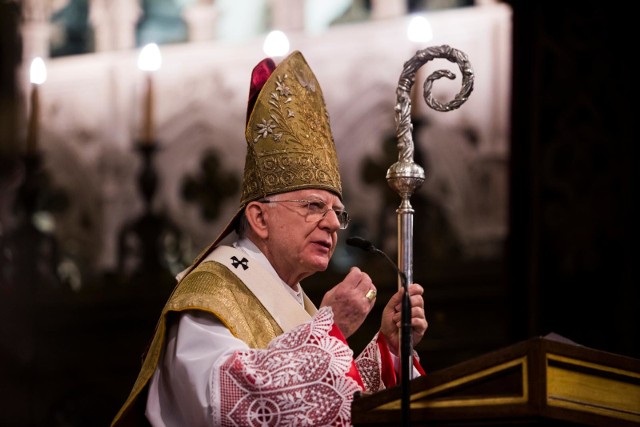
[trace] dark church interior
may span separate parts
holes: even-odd
[[[507,232],[500,258],[473,260],[462,258],[447,231],[447,220],[430,198],[417,195],[412,201],[416,214],[414,281],[423,284],[429,330],[415,349],[428,373],[437,372],[536,337],[553,336],[576,345],[623,357],[635,373],[635,391],[640,383],[640,282],[633,264],[636,222],[634,153],[638,138],[635,120],[631,6],[595,1],[508,0],[499,2],[511,8],[511,46],[507,181],[508,185]],[[142,208],[138,216],[122,226],[117,235],[117,267],[106,272],[82,264],[82,253],[76,253],[76,264],[60,262],[65,245],[56,235],[34,225],[36,214],[45,210],[62,219],[75,194],[59,189],[46,167],[46,151],[26,153],[22,109],[26,98],[16,71],[22,67],[25,44],[20,35],[26,2],[0,1],[0,295],[0,425],[8,427],[108,426],[131,388],[161,309],[175,284],[175,271],[187,266],[192,255],[181,253],[181,225],[173,218],[153,209],[152,201],[162,184],[153,146],[139,145],[133,149],[140,165],[132,185]],[[196,206],[203,217],[219,217],[220,202],[237,200],[241,177],[229,174],[223,161],[213,155],[199,159],[180,188],[182,204]],[[348,253],[380,283],[395,283],[395,272],[385,261],[353,251]],[[362,155],[362,180],[384,188],[384,173],[395,153],[383,159]],[[319,303],[328,283],[339,281],[344,272],[336,265],[304,282],[311,300]],[[383,304],[379,304],[363,328],[349,339],[355,352],[363,347],[376,327]],[[386,187],[380,202],[392,218],[398,198]],[[630,419],[615,425],[640,425],[640,411]],[[574,423],[553,425],[606,425],[586,418]],[[52,55],[83,55],[69,45],[70,52],[52,51]],[[429,162],[429,153],[417,153],[419,162]],[[73,287],[77,277],[82,277],[84,288]],[[389,298],[391,291],[380,291],[378,299]],[[414,131],[427,124],[415,121]],[[427,224],[420,222],[420,215],[430,218]],[[207,187],[209,181],[217,181],[217,187]],[[457,7],[478,7],[460,2]]]

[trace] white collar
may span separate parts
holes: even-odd
[[[247,238],[241,238],[234,242],[232,246],[241,250],[254,259],[264,268],[271,273],[302,306],[304,306],[303,291],[302,293],[300,283],[296,283],[295,289],[282,280],[266,257],[254,243]]]

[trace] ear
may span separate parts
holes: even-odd
[[[249,225],[256,236],[262,239],[266,239],[268,236],[268,225],[267,211],[262,203],[254,202],[250,202],[245,209],[245,215]]]

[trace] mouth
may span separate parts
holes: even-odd
[[[314,241],[313,243],[316,245],[320,246],[328,250],[331,250],[332,247],[332,243],[331,242],[323,241]]]

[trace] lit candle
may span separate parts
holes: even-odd
[[[154,138],[153,109],[154,105],[153,82],[152,73],[160,68],[161,62],[161,58],[160,51],[157,44],[153,43],[144,46],[138,58],[138,67],[145,72],[145,93],[143,101],[142,129],[141,142],[149,144],[153,142]]]
[[[30,68],[31,95],[30,104],[30,112],[28,124],[27,143],[27,153],[32,154],[36,152],[38,143],[40,106],[39,103],[39,95],[38,86],[45,82],[47,76],[45,64],[41,57],[35,57],[32,62]]]
[[[422,44],[426,43],[430,41],[434,38],[433,31],[430,23],[425,16],[415,15],[410,21],[409,25],[407,29],[407,36],[409,40],[414,43]]]

